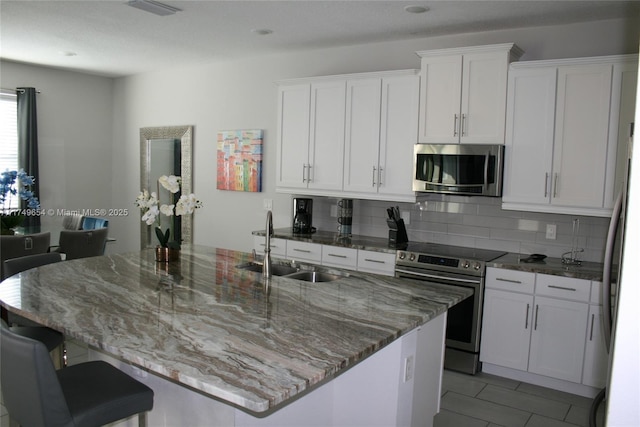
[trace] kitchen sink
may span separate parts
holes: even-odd
[[[297,268],[282,264],[272,264],[271,269],[272,275],[277,276],[281,276],[288,275],[292,273],[296,273],[298,270]],[[263,265],[258,263],[250,262],[251,263],[242,264],[238,265],[237,268],[250,271],[257,272],[262,272],[263,268]]]
[[[328,282],[339,279],[341,276],[334,274],[324,272],[310,271],[299,271],[298,272],[286,275],[287,278],[290,278],[310,282]]]

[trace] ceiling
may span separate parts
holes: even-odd
[[[575,0],[535,1],[521,0],[499,1],[467,0],[414,1],[350,0],[317,1],[311,0],[284,1],[206,0],[162,0],[166,4],[182,10],[171,16],[159,16],[128,6],[126,0],[80,0],[62,1],[0,0],[0,57],[8,60],[56,67],[112,77],[137,74],[165,67],[203,63],[282,52],[436,36],[459,33],[621,18],[640,15],[640,1],[581,1]],[[410,5],[428,6],[428,12],[416,14],[406,12],[404,8]],[[254,30],[268,29],[273,32],[262,36]]]

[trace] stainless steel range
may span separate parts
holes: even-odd
[[[406,249],[398,250],[396,256],[395,276],[402,278],[408,278],[448,285],[472,288],[474,292],[473,296],[466,299],[449,310],[447,320],[445,358],[444,368],[472,374],[480,371],[479,350],[486,263],[495,260],[507,252],[425,243],[409,243]]]

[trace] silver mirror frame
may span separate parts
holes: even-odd
[[[149,175],[151,160],[151,154],[148,146],[153,140],[160,139],[179,139],[181,142],[181,166],[182,194],[188,194],[192,193],[192,150],[193,126],[187,126],[148,127],[140,129],[140,189],[148,188]],[[181,229],[182,243],[192,243],[193,215],[181,216]],[[141,248],[143,249],[152,246],[151,241],[152,234],[150,226],[140,221]]]

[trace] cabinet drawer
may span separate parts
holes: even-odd
[[[390,276],[394,276],[395,264],[395,253],[390,253],[378,252],[374,251],[358,250],[358,257],[357,270],[360,271]]]
[[[542,274],[537,274],[536,281],[536,295],[542,295],[577,301],[588,302],[590,297],[591,281],[582,279],[571,278]]]
[[[514,292],[519,292],[533,294],[535,285],[535,273],[487,267],[485,288],[497,289]]]
[[[286,253],[286,258],[294,260],[303,260],[317,263],[321,263],[322,257],[322,245],[318,244],[290,240],[287,242]]]
[[[322,265],[332,266],[354,270],[356,269],[357,261],[357,249],[323,245],[322,250]]]
[[[286,256],[286,252],[287,240],[278,238],[271,238],[270,243],[271,255],[273,256],[285,258]],[[254,236],[254,248],[258,255],[263,255],[265,247],[265,236]]]

